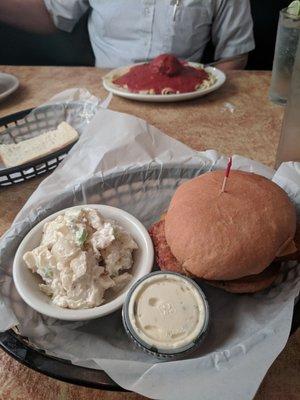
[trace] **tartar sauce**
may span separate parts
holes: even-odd
[[[170,352],[185,348],[186,346],[191,345],[201,334],[207,322],[208,315],[208,311],[204,296],[200,288],[188,278],[172,273],[153,273],[139,283],[131,293],[128,305],[128,316],[129,324],[136,340],[143,342],[150,348],[155,348],[160,352],[166,351]]]

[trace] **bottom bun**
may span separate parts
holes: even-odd
[[[234,293],[254,293],[265,289],[272,285],[276,279],[280,274],[280,262],[274,262],[260,274],[247,276],[236,280],[220,281],[205,280],[205,282],[212,286],[217,287],[229,292]]]

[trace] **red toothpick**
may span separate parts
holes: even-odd
[[[229,178],[230,169],[231,171],[232,161],[232,157],[229,157],[226,170],[225,172],[225,176],[223,182],[221,192],[225,192],[225,189],[228,176]]]

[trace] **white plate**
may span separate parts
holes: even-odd
[[[71,207],[76,208],[88,207],[96,209],[106,218],[114,219],[132,235],[138,246],[134,253],[134,263],[130,272],[134,276],[129,284],[122,290],[118,293],[112,295],[110,299],[103,304],[97,307],[85,309],[74,309],[62,308],[52,303],[50,298],[39,289],[39,285],[42,281],[38,274],[34,274],[27,268],[23,259],[24,253],[31,250],[40,244],[42,236],[42,229],[45,222],[52,220],[58,215],[63,213],[66,209],[57,212],[49,216],[35,226],[25,237],[22,241],[16,253],[13,265],[13,277],[16,288],[19,294],[28,305],[37,311],[47,316],[59,319],[72,321],[87,320],[101,317],[109,314],[122,307],[127,293],[130,287],[139,279],[150,272],[153,265],[154,253],[151,239],[145,227],[134,217],[128,213],[118,208],[104,205],[87,204],[86,205]]]
[[[115,69],[111,71],[103,77],[103,85],[105,89],[112,93],[121,97],[127,98],[133,100],[151,102],[174,102],[192,99],[203,96],[218,89],[225,82],[226,78],[225,74],[220,70],[214,67],[205,67],[204,69],[208,72],[212,74],[216,77],[216,81],[213,85],[208,88],[204,89],[200,89],[196,91],[184,93],[163,95],[159,94],[151,94],[133,93],[112,83],[112,80],[121,75],[125,73],[132,67],[142,63],[138,63],[127,67],[123,67]],[[195,67],[202,67],[202,64],[195,63],[189,62],[188,65]]]
[[[19,81],[18,80],[14,75],[3,73],[0,72],[0,100],[4,99],[12,93],[17,89],[19,85]]]

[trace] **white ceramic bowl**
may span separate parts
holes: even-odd
[[[13,277],[16,288],[23,300],[31,307],[37,311],[47,316],[59,319],[72,321],[87,320],[101,317],[109,314],[122,307],[127,293],[130,287],[139,279],[150,272],[153,265],[154,253],[151,239],[145,227],[134,217],[128,213],[120,209],[104,205],[99,205],[89,204],[79,206],[71,207],[76,208],[88,207],[96,209],[106,218],[114,219],[130,233],[138,245],[138,249],[134,251],[134,263],[131,271],[133,278],[127,286],[122,291],[115,294],[103,304],[97,307],[86,309],[69,309],[59,307],[52,303],[50,298],[41,291],[38,286],[41,281],[40,277],[30,271],[23,260],[24,253],[31,250],[40,244],[42,236],[42,229],[45,222],[52,220],[57,216],[68,209],[65,209],[51,215],[36,225],[25,237],[21,243],[16,253],[13,266]]]

